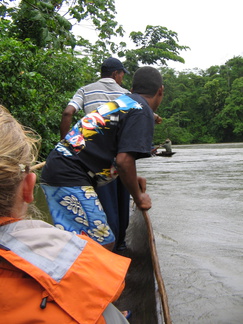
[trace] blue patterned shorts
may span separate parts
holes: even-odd
[[[92,186],[60,187],[54,187],[46,185],[41,185],[46,197],[47,202],[54,225],[59,228],[65,230],[79,234],[87,235],[100,244],[103,245],[114,242],[115,238],[107,222],[107,219],[97,195]]]

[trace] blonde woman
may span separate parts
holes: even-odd
[[[10,114],[4,107],[0,106],[0,245],[0,293],[1,323],[25,324],[30,323],[88,323],[105,324],[128,323],[124,316],[111,304],[120,294],[124,285],[124,278],[131,260],[112,253],[89,238],[60,230],[40,220],[33,220],[27,217],[28,206],[33,200],[33,190],[35,185],[36,177],[34,173],[30,172],[30,168],[35,160],[37,140],[33,133],[24,129]]]

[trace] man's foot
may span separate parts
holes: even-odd
[[[131,317],[132,313],[130,310],[124,310],[126,311],[121,311],[121,312],[127,320],[128,319]]]
[[[116,250],[119,251],[123,251],[127,249],[126,243],[124,240],[123,242],[117,245]]]

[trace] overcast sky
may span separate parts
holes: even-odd
[[[139,31],[144,32],[147,25],[159,25],[167,28],[177,33],[179,40],[179,44],[189,46],[191,50],[181,52],[181,56],[186,60],[185,64],[179,63],[169,63],[168,65],[179,71],[185,69],[191,69],[196,67],[200,69],[206,69],[213,65],[220,65],[235,56],[243,56],[243,0],[233,0],[229,1],[221,0],[150,0],[146,1],[140,0],[115,0],[117,15],[117,22],[122,25],[128,38],[130,31]]]

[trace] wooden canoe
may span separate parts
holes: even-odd
[[[155,156],[157,156],[170,157],[176,153],[177,152],[170,152],[163,151],[155,153]]]
[[[124,291],[118,300],[115,304],[120,310],[132,310],[132,316],[128,323],[135,324],[159,324],[164,323],[163,314],[163,309],[160,298],[158,285],[155,276],[149,240],[148,229],[145,219],[143,216],[142,212],[136,209],[131,214],[126,236],[127,249],[118,253],[121,255],[128,257],[132,259],[131,265],[129,269],[125,280],[126,284]],[[171,323],[169,320],[167,323]]]

